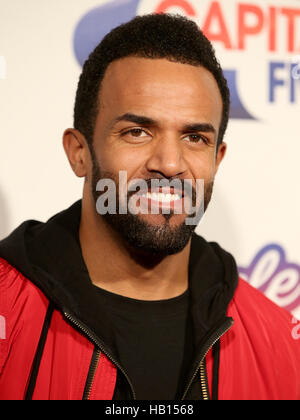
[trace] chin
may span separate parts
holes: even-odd
[[[144,253],[163,256],[172,255],[181,252],[187,245],[196,227],[187,225],[182,215],[134,215],[130,214],[122,215],[113,215],[107,214],[102,216],[114,231],[118,232],[121,240],[125,241],[131,248]]]

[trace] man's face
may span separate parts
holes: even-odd
[[[96,208],[96,201],[99,194],[95,189],[100,178],[112,178],[117,186],[117,201],[119,196],[119,171],[127,171],[127,181],[143,180],[147,182],[146,190],[129,192],[122,189],[120,194],[121,200],[126,200],[124,193],[128,194],[128,200],[133,197],[142,210],[139,214],[120,214],[100,216],[116,230],[134,247],[147,252],[164,254],[168,255],[181,251],[187,244],[195,227],[185,224],[188,216],[185,210],[190,205],[199,204],[203,198],[196,195],[196,180],[203,180],[205,193],[204,204],[205,210],[210,200],[214,178],[219,164],[223,157],[225,150],[224,144],[216,151],[218,133],[222,116],[222,99],[216,81],[205,68],[171,62],[165,59],[150,59],[130,57],[113,62],[108,68],[101,85],[99,110],[94,132],[91,177],[91,186]],[[150,188],[152,180],[170,180],[177,181],[181,187],[172,188],[168,191],[160,187],[154,190]],[[193,195],[183,189],[185,179],[189,180],[193,188]],[[174,208],[183,209],[177,212]]]

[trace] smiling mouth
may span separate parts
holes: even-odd
[[[178,193],[173,192],[171,193],[169,192],[167,193],[159,191],[153,192],[149,192],[148,190],[148,192],[140,194],[141,199],[146,199],[167,204],[172,202],[181,200],[183,197],[183,195]]]
[[[139,206],[143,213],[148,214],[158,214],[162,211],[174,211],[178,214],[182,214],[183,210],[183,203],[184,195],[182,190],[176,189],[172,187],[160,187],[152,189],[150,187],[148,191],[142,190],[135,194],[138,199]]]

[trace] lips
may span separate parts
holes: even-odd
[[[195,201],[195,192],[191,183],[190,180],[184,180],[176,178],[171,180],[165,179],[154,179],[132,180],[128,188],[127,199],[129,212],[136,214],[142,213],[143,214],[171,214],[188,214]]]
[[[173,187],[159,187],[146,190],[141,190],[133,195],[137,206],[143,214],[158,214],[162,212],[166,214],[171,211],[177,214],[182,214],[183,210],[183,203],[184,195],[182,190],[176,189]]]
[[[172,186],[159,186],[161,187],[148,188],[148,190],[140,190],[138,193],[141,197],[151,199],[157,201],[167,201],[165,202],[183,199],[184,193],[182,189],[175,188]]]
[[[144,198],[149,199],[154,201],[158,201],[166,204],[172,202],[183,199],[182,198],[182,195],[180,195],[176,193],[172,193],[154,192],[148,192],[140,195],[141,198]]]

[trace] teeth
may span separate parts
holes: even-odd
[[[146,194],[142,194],[142,197],[156,201],[164,202],[168,203],[172,201],[180,200],[182,198],[177,194],[171,194],[169,193],[167,194],[159,192],[160,193],[151,193],[147,192]]]

